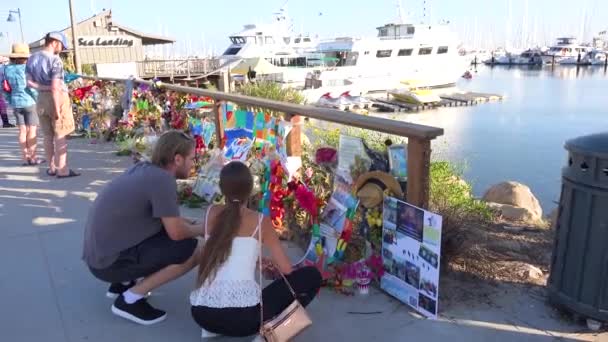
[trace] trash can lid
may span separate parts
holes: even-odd
[[[565,147],[569,151],[608,159],[608,132],[604,132],[606,133],[601,133],[578,137],[579,138],[572,139],[566,142]]]

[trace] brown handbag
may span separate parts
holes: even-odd
[[[286,277],[279,271],[288,288],[293,296],[294,300],[288,307],[275,317],[265,322],[263,315],[263,302],[262,293],[260,290],[260,335],[268,342],[286,342],[290,340],[312,324],[312,322],[305,309],[299,302],[296,294]],[[262,235],[260,226],[259,230],[259,243],[260,247],[259,256],[259,282],[262,287]]]

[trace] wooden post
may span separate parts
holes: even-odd
[[[302,152],[302,141],[301,137],[302,131],[302,117],[299,115],[294,115],[288,114],[286,118],[291,122],[293,126],[289,134],[288,134],[286,143],[287,151],[288,156],[301,156]]]
[[[428,209],[429,201],[430,173],[430,154],[431,156],[430,140],[411,138],[408,139],[407,162],[408,173],[407,192],[407,202],[419,207],[426,209]]]
[[[224,130],[223,115],[221,107],[222,107],[222,101],[216,101],[214,105],[214,113],[215,125],[216,129],[217,147],[221,149],[224,147],[225,139],[224,134]]]
[[[230,91],[230,77],[228,73],[223,71],[219,73],[218,88],[219,91],[229,93]]]

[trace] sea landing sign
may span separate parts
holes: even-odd
[[[85,48],[110,47],[130,47],[134,45],[134,38],[124,35],[119,36],[84,36],[78,37],[78,46]]]

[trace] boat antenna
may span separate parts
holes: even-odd
[[[404,8],[401,0],[397,0],[396,3],[398,14],[399,20],[399,24],[405,24],[407,21],[407,17],[404,11]]]
[[[422,23],[425,24],[431,25],[432,23],[432,7],[431,0],[423,0],[423,16]]]

